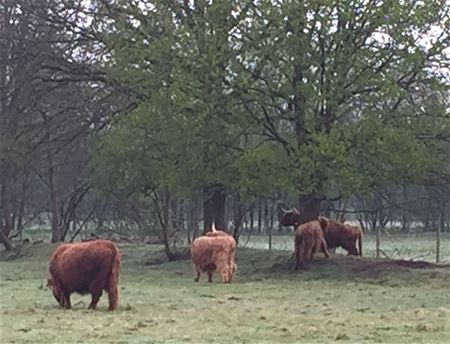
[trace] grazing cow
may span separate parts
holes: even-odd
[[[196,275],[194,279],[197,283],[202,272],[206,272],[208,275],[208,282],[212,282],[212,273],[217,270],[220,273],[223,283],[230,283],[235,274],[237,269],[235,261],[236,242],[232,236],[225,232],[217,230],[213,227],[212,231],[207,233],[203,236],[197,238],[192,242],[191,249],[191,257]]]
[[[300,266],[301,268],[305,268],[308,260],[313,259],[314,253],[320,250],[324,253],[326,257],[330,256],[327,248],[327,244],[324,238],[323,234],[322,223],[317,220],[313,220],[308,222],[301,225],[296,225],[295,232],[295,252],[296,264],[295,269],[298,270]]]
[[[117,308],[118,296],[118,277],[120,265],[120,254],[118,248],[111,241],[99,239],[99,240],[78,243],[64,244],[60,244],[54,251],[50,259],[49,266],[49,274],[48,285],[52,290],[54,297],[62,307],[71,308],[70,297],[71,293],[75,292],[81,294],[85,294],[90,293],[93,297],[88,309],[95,309],[104,289],[108,293],[109,301],[109,310],[114,310]]]
[[[319,221],[322,221],[325,239],[329,248],[333,248],[340,247],[348,251],[348,255],[357,255],[362,256],[362,239],[363,235],[361,230],[358,226],[354,226],[349,224],[345,224],[335,220],[329,219],[325,217],[319,217]],[[357,240],[358,242],[358,248],[357,245]]]

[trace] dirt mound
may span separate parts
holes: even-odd
[[[371,259],[369,260],[361,260],[352,268],[356,271],[362,271],[382,269],[395,269],[402,268],[423,269],[446,268],[450,268],[450,264],[437,264],[429,262],[423,261],[403,260],[405,259],[395,260],[375,260]]]
[[[410,269],[420,269],[424,271],[437,269],[450,268],[450,264],[435,264],[430,262],[422,261],[405,260],[403,259],[396,260],[382,259],[378,260],[365,258],[365,259],[357,259],[352,260],[352,266],[351,270],[355,273],[363,275],[365,277],[371,278],[375,278],[379,277],[382,273],[389,273],[407,271]]]

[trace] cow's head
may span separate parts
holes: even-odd
[[[64,299],[61,290],[56,286],[54,281],[52,277],[49,277],[47,280],[47,287],[52,290],[53,295],[57,302],[62,306],[64,306]]]
[[[280,220],[280,223],[284,226],[294,226],[294,227],[300,224],[300,213],[295,207],[289,210],[282,209],[284,213]]]

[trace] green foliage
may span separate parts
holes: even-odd
[[[110,76],[124,85],[134,94],[139,105],[129,114],[121,118],[100,140],[96,163],[103,184],[111,188],[144,191],[155,186],[165,186],[174,191],[187,194],[200,190],[206,185],[220,185],[229,191],[237,191],[245,195],[266,196],[279,188],[291,193],[349,197],[357,191],[363,194],[384,183],[421,182],[429,180],[431,170],[442,169],[448,155],[440,142],[449,135],[448,118],[442,99],[430,103],[427,96],[443,94],[445,88],[431,68],[441,56],[450,30],[444,26],[445,14],[442,0],[425,4],[387,2],[364,4],[358,2],[312,1],[274,3],[270,1],[219,1],[185,4],[162,1],[141,2],[140,6],[120,3],[107,9],[114,29],[106,32],[106,43],[112,50],[107,68]],[[439,36],[427,42],[422,38],[431,34],[433,27],[441,27]]]

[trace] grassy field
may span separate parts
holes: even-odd
[[[165,262],[160,247],[147,245],[119,245],[124,256],[120,281],[120,304],[118,312],[107,312],[107,296],[103,296],[96,311],[86,311],[90,296],[72,295],[73,310],[60,309],[46,287],[47,263],[49,255],[54,246],[49,244],[39,244],[25,247],[20,258],[8,259],[6,252],[0,252],[0,299],[0,343],[214,343],[369,343],[450,343],[450,267],[434,267],[430,264],[356,258],[337,255],[329,259],[318,257],[306,272],[293,272],[289,251],[268,251],[249,248],[240,248],[237,255],[238,271],[235,281],[227,286],[218,282],[218,275],[212,284],[206,282],[206,275],[198,283],[194,283],[190,261]]]

